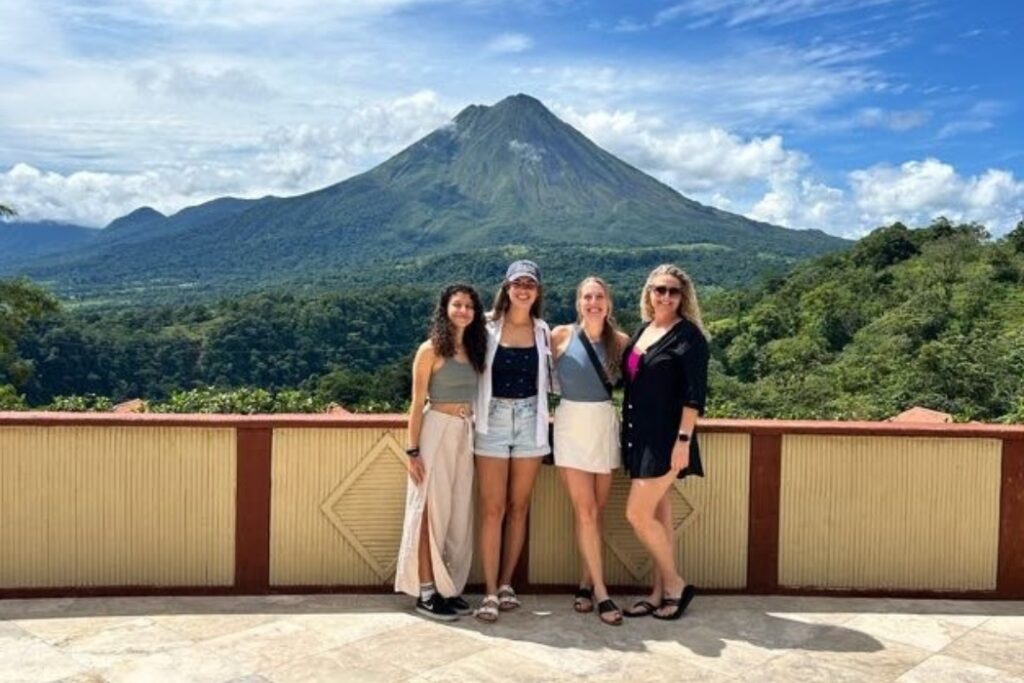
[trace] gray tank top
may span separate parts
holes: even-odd
[[[428,386],[428,396],[431,402],[438,403],[468,403],[474,401],[476,395],[478,376],[471,363],[458,361],[453,358],[446,358],[442,366],[431,374]]]
[[[581,328],[575,327],[566,349],[557,359],[556,366],[562,390],[562,397],[568,400],[582,402],[602,402],[610,399],[584,347],[579,335],[584,334]],[[591,343],[600,361],[604,363],[606,358],[603,343],[599,341]]]

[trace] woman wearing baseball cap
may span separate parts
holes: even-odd
[[[489,316],[486,368],[480,379],[475,410],[474,448],[479,497],[480,520],[478,549],[485,580],[485,596],[475,614],[482,621],[495,622],[500,612],[517,608],[520,604],[510,581],[525,542],[527,515],[532,490],[543,457],[549,453],[547,396],[552,384],[551,375],[550,329],[541,317],[543,295],[540,270],[534,262],[520,259],[509,266]]]

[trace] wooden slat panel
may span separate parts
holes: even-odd
[[[784,436],[783,441],[781,494],[779,584],[792,587],[940,590],[987,590],[996,588],[1001,444],[998,440],[929,438]]]
[[[233,429],[162,427],[103,427],[73,426],[65,427],[0,427],[0,588],[35,587],[231,585],[234,576],[235,471],[235,434]]]

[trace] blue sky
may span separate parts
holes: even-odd
[[[1024,64],[1013,38],[1024,25],[1019,3],[922,0],[653,0],[624,3],[559,0],[368,0],[330,3],[313,0],[6,0],[0,34],[0,77],[5,85],[0,114],[0,200],[15,205],[25,219],[56,219],[98,226],[143,204],[168,212],[218,196],[290,195],[322,187],[368,169],[474,103],[490,104],[516,92],[531,93],[602,146],[701,202],[784,225],[856,236],[893,219],[919,225],[938,215],[983,222],[997,235],[1013,227],[1024,211],[1024,132],[1019,75]]]

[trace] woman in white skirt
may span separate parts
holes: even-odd
[[[487,336],[481,302],[473,287],[457,283],[443,290],[434,313],[429,339],[419,347],[413,365],[412,399],[409,413],[407,463],[409,475],[403,532],[396,569],[395,590],[417,597],[416,612],[433,619],[453,620],[471,610],[461,595],[469,575],[472,558],[473,523],[472,496],[474,466],[472,411],[479,377],[484,368],[487,345]]]
[[[608,625],[622,624],[622,612],[609,597],[603,574],[602,557],[602,529],[603,513],[610,494],[613,471],[620,466],[619,419],[611,400],[611,386],[620,375],[621,350],[630,339],[618,329],[614,321],[612,296],[608,286],[601,278],[590,276],[581,281],[576,292],[577,324],[556,327],[552,332],[552,343],[562,398],[556,411],[554,425],[554,458],[574,507],[577,542],[583,562],[583,575],[573,606],[579,612],[592,612],[596,602],[599,618]]]

